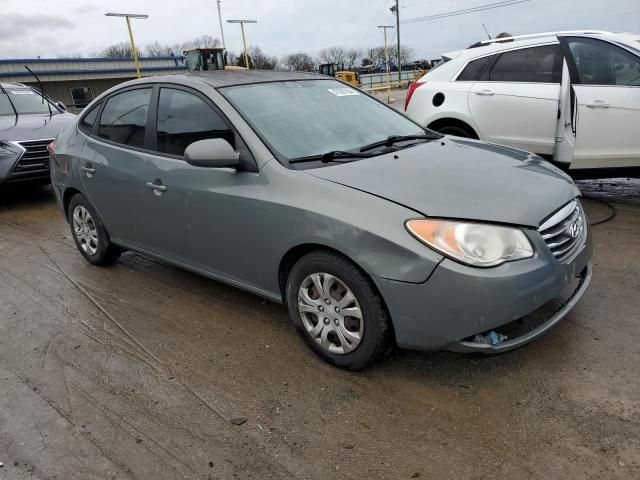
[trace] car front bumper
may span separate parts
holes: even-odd
[[[584,243],[572,257],[562,262],[555,259],[539,235],[534,234],[530,236],[537,253],[530,259],[506,263],[498,267],[485,269],[469,267],[445,258],[425,283],[413,284],[378,278],[374,280],[385,301],[391,316],[397,344],[404,349],[435,350],[442,349],[463,352],[477,351],[487,353],[497,353],[520,347],[547,332],[569,312],[586,292],[592,276],[591,258],[592,250],[591,232],[588,227]],[[473,341],[476,335],[506,327],[538,313],[552,304],[555,308],[525,332],[494,345]]]

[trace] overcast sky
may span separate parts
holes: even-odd
[[[170,44],[179,43],[204,34],[220,37],[215,0],[0,0],[0,58],[41,57],[57,57],[73,53],[92,54],[111,44],[128,40],[124,19],[104,17],[106,11],[149,14],[148,20],[132,20],[137,46],[142,47],[154,41]],[[315,54],[322,48],[336,45],[365,48],[382,44],[382,34],[375,25],[395,23],[395,16],[388,10],[394,0],[222,0],[223,19],[250,18],[258,20],[259,24],[247,26],[248,44],[260,46],[265,53],[278,56],[299,51]],[[465,47],[486,37],[482,27],[483,22],[493,36],[504,30],[514,34],[584,28],[640,33],[640,0],[532,0],[502,8],[401,26],[402,43],[415,48],[417,58],[436,58],[440,53]],[[409,19],[493,3],[498,0],[401,0],[401,19]],[[242,49],[239,25],[224,24],[227,49],[238,53]]]

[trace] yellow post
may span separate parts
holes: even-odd
[[[384,41],[385,55],[386,69],[387,87],[388,85],[387,94],[387,99],[389,105],[391,102],[391,94],[390,73],[389,58],[387,40],[387,27],[384,27]]]
[[[137,53],[137,50],[135,46],[134,39],[132,32],[129,16],[125,16],[126,20],[132,49],[132,53],[134,62],[136,69],[138,79],[139,78],[141,78],[140,66]]]
[[[244,52],[245,65],[247,69],[250,69],[247,50],[246,40],[244,28],[244,23],[240,22],[241,27],[242,37],[243,38]]]

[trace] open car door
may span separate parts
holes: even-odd
[[[560,91],[555,139],[555,144],[553,156],[554,161],[567,167],[570,165],[573,159],[576,139],[577,123],[577,104],[575,92],[572,85],[570,74],[566,59],[563,60],[561,86]]]

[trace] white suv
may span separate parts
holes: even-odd
[[[572,170],[621,169],[628,173],[640,167],[640,35],[587,31],[573,31],[538,34],[481,42],[465,50],[443,55],[443,61],[409,88],[405,108],[407,115],[422,125],[445,134],[469,137],[531,151]]]

